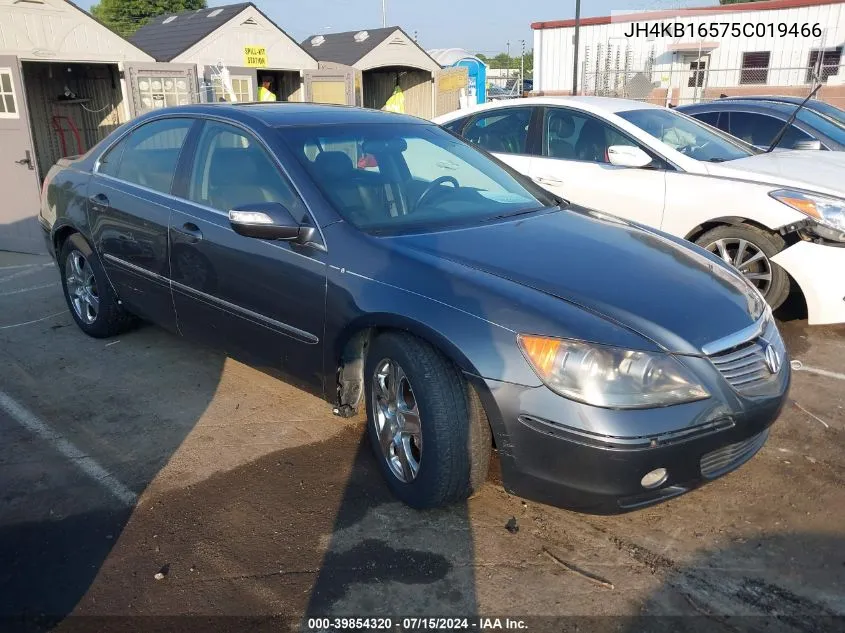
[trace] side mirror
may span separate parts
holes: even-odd
[[[799,140],[793,145],[793,149],[798,150],[821,150],[822,148],[821,142],[817,139],[806,139],[804,140]]]
[[[229,221],[234,231],[240,235],[253,238],[273,240],[298,241],[303,243],[311,239],[314,229],[310,227],[303,227],[295,220],[288,209],[279,203],[260,203],[239,206],[229,211]]]
[[[610,164],[617,166],[637,168],[645,167],[652,162],[652,158],[644,151],[638,147],[621,145],[615,145],[609,147],[607,151]]]

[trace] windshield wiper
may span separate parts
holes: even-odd
[[[806,104],[819,90],[823,86],[820,81],[806,98],[797,106],[784,125],[777,134],[769,148],[765,152],[769,153],[773,151],[784,137],[789,128],[795,120],[799,112]]]
[[[708,162],[717,163],[727,162],[726,161],[727,159],[715,157],[713,158],[708,159]]]
[[[546,209],[552,209],[561,208],[557,205],[553,207],[533,207],[509,213],[505,213],[491,217],[484,221],[489,221],[517,217],[523,215],[525,215]]]

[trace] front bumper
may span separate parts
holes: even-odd
[[[771,259],[782,268],[796,281],[805,298],[808,310],[808,320],[810,325],[832,324],[845,322],[845,259],[845,245],[841,246],[818,244],[813,242],[801,241],[787,248]]]
[[[684,361],[709,374],[712,380],[705,385],[713,396],[706,400],[663,408],[639,410],[608,410],[574,402],[558,396],[546,387],[527,387],[470,376],[483,402],[496,438],[501,462],[504,488],[515,495],[557,506],[598,514],[614,514],[641,508],[688,492],[739,467],[760,449],[785,403],[791,377],[788,359],[763,393],[748,398],[731,389],[706,358],[689,358]],[[644,475],[660,467],[669,471],[666,481],[655,489],[645,489],[640,482]]]

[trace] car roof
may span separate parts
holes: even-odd
[[[538,97],[516,98],[491,102],[456,111],[436,118],[433,120],[444,122],[480,112],[504,107],[537,105],[556,106],[564,106],[597,114],[606,113],[616,113],[634,110],[647,109],[664,109],[663,107],[646,102],[620,98],[589,96],[542,96]]]
[[[245,123],[250,122],[258,122],[271,127],[308,126],[317,125],[383,123],[429,124],[430,122],[413,116],[357,107],[323,104],[288,102],[269,103],[265,102],[231,104],[222,102],[207,104],[195,104],[156,110],[145,116],[150,117],[163,114],[204,115],[222,116]]]

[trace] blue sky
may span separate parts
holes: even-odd
[[[532,47],[533,35],[529,25],[536,21],[574,18],[575,0],[387,0],[388,24],[401,26],[413,36],[415,31],[423,48],[457,47],[490,54],[506,51],[506,43],[510,40],[512,54],[519,50],[519,40],[525,39],[527,49]],[[381,27],[381,0],[252,0],[267,14],[292,36],[300,40],[314,33]],[[608,15],[613,11],[625,11],[714,5],[718,0],[582,0],[582,16]],[[233,0],[209,0],[209,6],[227,4]],[[95,0],[82,0],[79,4],[87,9]]]

